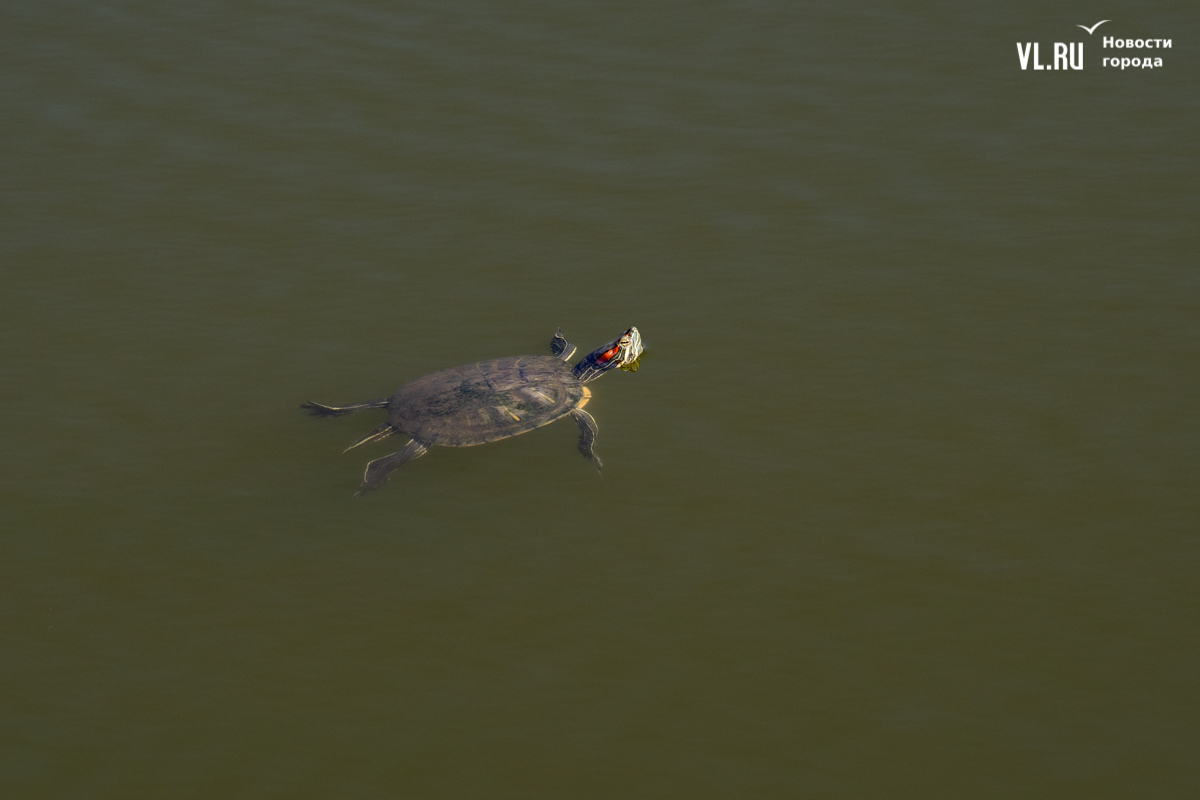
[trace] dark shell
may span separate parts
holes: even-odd
[[[388,402],[389,420],[392,425],[417,440],[441,446],[468,446],[494,441],[527,432],[564,416],[582,400],[585,391],[569,364],[550,356],[521,356],[491,360],[445,370],[420,377],[402,386]]]

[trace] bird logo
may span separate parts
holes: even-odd
[[[1076,26],[1082,28],[1089,33],[1089,35],[1093,34],[1096,29],[1101,25],[1112,20],[1101,20],[1090,27],[1090,28],[1084,25],[1078,25]]]

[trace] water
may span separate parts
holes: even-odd
[[[1126,4],[1091,38],[1073,28],[1098,12],[863,2],[818,10],[782,2],[585,8],[547,3],[371,3],[31,3],[3,9],[1,249],[4,411],[0,769],[11,797],[1183,797],[1196,795],[1197,543],[1197,170],[1196,15],[1189,4]],[[570,421],[482,448],[432,450],[367,498],[353,499],[364,465],[403,439],[339,454],[383,417],[306,418],[299,403],[370,400],[425,372],[492,357],[544,352],[559,325],[584,353],[637,324],[649,346],[639,373],[612,372],[593,385],[603,478],[578,456]],[[1119,71],[1099,67],[1107,34],[1174,38],[1162,70]],[[1022,74],[1013,41],[1087,41],[1083,72]]]

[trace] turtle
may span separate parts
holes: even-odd
[[[369,462],[356,497],[385,485],[394,470],[427,452],[432,445],[462,447],[483,444],[523,434],[571,414],[581,431],[577,449],[600,471],[603,465],[594,448],[598,427],[593,417],[583,409],[592,394],[586,385],[615,367],[636,372],[643,347],[639,329],[631,327],[616,339],[600,347],[572,366],[570,360],[576,350],[559,328],[550,342],[553,355],[534,355],[500,358],[447,369],[416,378],[400,387],[391,397],[336,407],[309,401],[300,407],[317,417],[334,417],[370,409],[387,409],[389,419],[349,447],[347,451],[403,432],[411,438],[402,450]]]

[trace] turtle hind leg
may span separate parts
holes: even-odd
[[[406,462],[424,455],[429,449],[429,444],[413,439],[400,451],[373,461],[368,464],[364,476],[364,482],[356,492],[354,496],[361,496],[367,492],[381,487],[387,483],[390,473],[401,466]]]
[[[382,398],[380,399],[338,407],[329,406],[309,401],[299,406],[313,416],[326,417],[339,416],[363,410],[387,407],[390,398]]]
[[[397,429],[392,426],[390,422],[385,422],[377,427],[368,434],[357,441],[345,449],[343,453],[347,452],[359,446],[384,439],[396,433]]]
[[[567,341],[563,335],[560,327],[551,341],[551,347],[553,354],[564,361],[568,362],[576,350],[576,346]]]
[[[598,472],[602,472],[602,461],[595,452],[594,446],[598,427],[593,417],[587,412],[578,407],[571,410],[571,414],[575,418],[580,430],[580,437],[578,445],[580,453],[595,466]]]

